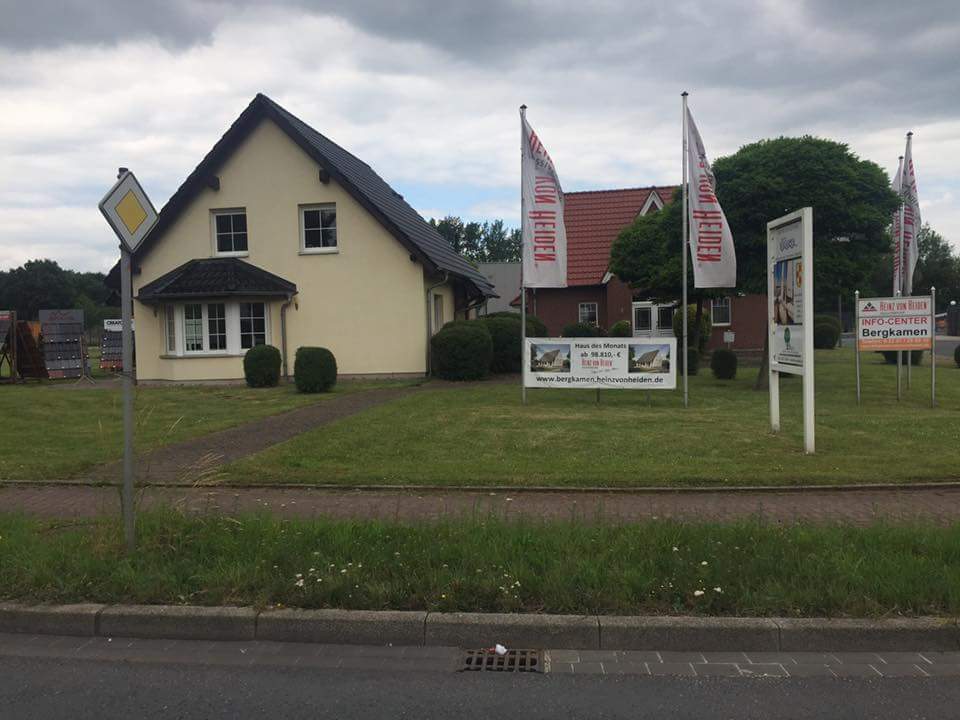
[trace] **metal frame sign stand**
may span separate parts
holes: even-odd
[[[767,223],[768,264],[768,311],[769,355],[768,359],[770,416],[771,432],[780,432],[779,374],[784,373],[802,375],[804,430],[804,447],[807,454],[815,453],[815,400],[813,334],[813,208],[806,207]]]
[[[120,168],[117,181],[99,204],[99,209],[120,240],[121,260],[120,264],[121,284],[123,380],[123,421],[124,435],[122,499],[124,532],[128,551],[132,552],[135,545],[134,494],[134,426],[132,312],[132,255],[157,221],[157,212],[133,174],[125,168]]]
[[[858,406],[862,401],[861,374],[861,351],[897,351],[897,400],[901,400],[901,373],[903,352],[907,352],[908,360],[914,350],[929,350],[931,355],[931,407],[936,407],[936,289],[931,287],[929,296],[902,296],[898,291],[893,297],[865,298],[861,299],[859,291],[855,292],[855,324],[856,338],[855,353],[857,396]],[[908,390],[910,385],[908,364]]]

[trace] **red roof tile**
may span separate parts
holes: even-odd
[[[569,286],[600,284],[608,268],[611,245],[621,230],[632,222],[643,208],[652,193],[656,192],[664,203],[671,202],[676,186],[571,192],[564,193],[565,205],[564,217],[567,239],[567,277]]]

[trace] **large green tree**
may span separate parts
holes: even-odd
[[[500,219],[487,222],[464,222],[461,218],[454,216],[447,216],[439,220],[431,219],[429,222],[450,244],[455,251],[474,263],[487,262],[519,262],[520,230],[507,228],[506,224]]]
[[[115,317],[118,309],[104,307],[110,294],[104,283],[103,273],[77,272],[62,268],[56,261],[43,259],[28,261],[21,266],[7,271],[0,271],[0,309],[15,310],[21,319],[36,319],[40,309],[79,308],[85,309],[85,318],[88,328],[97,325],[105,317]]]

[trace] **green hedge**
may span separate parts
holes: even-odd
[[[840,321],[837,316],[830,314],[817,314],[814,318],[814,326],[823,323],[827,323],[835,327],[838,336],[842,336],[843,329]]]
[[[489,374],[493,357],[493,344],[491,335],[485,324],[479,321],[458,321],[446,325],[431,338],[432,372],[435,376],[449,380],[475,380],[484,378]]]
[[[532,337],[548,337],[548,330],[545,324],[537,317],[528,313],[526,317],[527,336]],[[486,319],[503,317],[514,319],[519,322],[521,318],[520,313],[514,312],[501,311],[486,315],[481,317],[481,319]]]
[[[711,356],[711,369],[716,379],[731,380],[736,377],[738,363],[738,359],[735,352],[726,348],[719,348],[714,350]]]
[[[249,349],[244,356],[243,363],[244,373],[247,385],[255,388],[276,386],[279,382],[281,365],[281,353],[276,347],[269,345],[258,345]]]
[[[588,337],[601,337],[603,333],[598,326],[591,323],[582,323],[578,322],[568,324],[563,327],[562,333],[562,337],[571,338]]]
[[[622,320],[613,324],[610,328],[608,333],[609,337],[632,337],[632,327],[630,322],[626,320]]]
[[[904,351],[903,360],[903,364],[906,365],[907,361],[906,352],[912,352],[911,359],[911,365],[918,366],[922,364],[924,353],[922,350],[915,350],[913,351]],[[880,351],[883,356],[886,363],[895,365],[897,362],[898,351]]]
[[[710,317],[709,307],[705,306],[701,317],[699,342],[696,349],[702,354],[704,351],[709,340],[712,330],[712,321]],[[683,315],[679,312],[674,312],[672,322],[674,335],[678,340],[678,347],[682,345],[682,330]],[[696,311],[696,305],[692,304],[687,306],[688,328],[688,341],[693,339]]]
[[[297,390],[304,393],[314,393],[330,391],[337,382],[337,364],[333,353],[326,348],[318,347],[301,347],[296,351],[294,373]]]
[[[483,323],[491,336],[493,351],[492,360],[490,368],[493,373],[516,373],[521,371],[521,336],[522,324],[519,316],[510,317],[502,316],[487,316],[480,318],[479,322]]]
[[[840,334],[837,330],[837,323],[823,322],[819,321],[815,323],[814,330],[813,344],[815,349],[831,349],[835,348],[840,338]]]
[[[695,347],[688,347],[687,355],[689,362],[689,368],[688,375],[697,375],[700,367],[700,353]],[[678,346],[678,357],[680,361],[678,364],[678,372],[682,374],[683,370],[682,347]]]

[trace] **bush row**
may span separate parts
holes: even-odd
[[[434,375],[443,379],[461,381],[482,379],[492,373],[516,373],[521,371],[521,352],[522,322],[518,313],[498,312],[473,320],[450,321],[431,338],[431,370]],[[526,333],[532,337],[543,337],[547,335],[547,327],[535,316],[527,316]]]
[[[337,378],[337,364],[333,354],[329,349],[318,347],[301,347],[295,352],[294,373],[295,384],[299,392],[312,393],[329,391],[335,385]],[[243,360],[244,373],[247,385],[254,388],[275,387],[279,383],[282,363],[280,350],[270,345],[257,345],[247,351]]]

